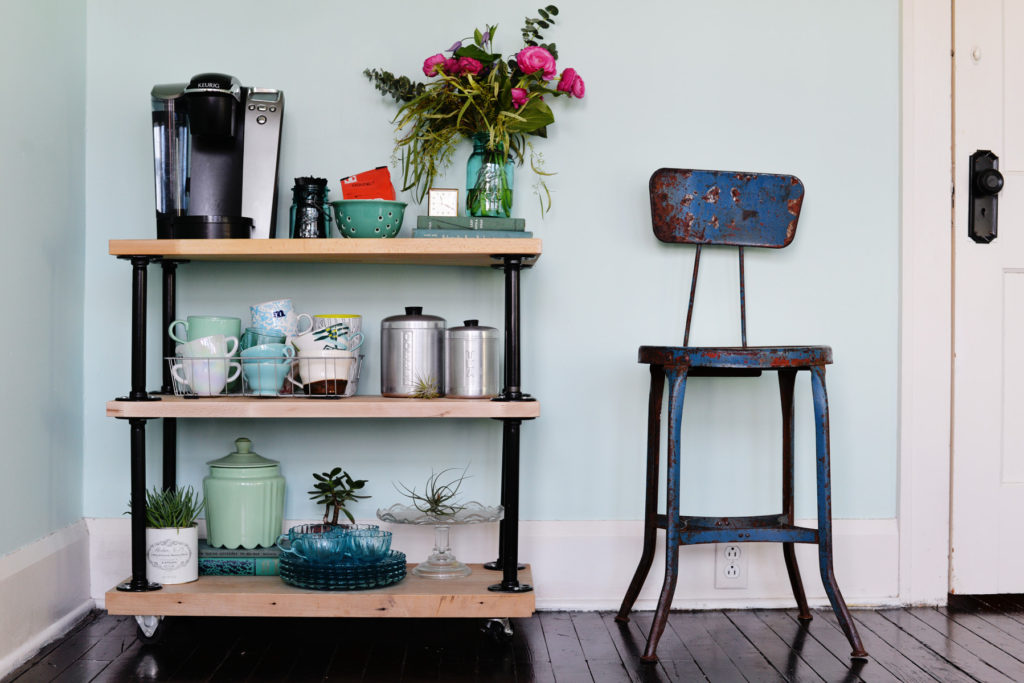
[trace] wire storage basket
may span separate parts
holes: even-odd
[[[193,398],[220,397],[224,396],[273,397],[341,398],[355,395],[364,355],[353,354],[346,357],[244,357],[203,357],[199,358],[167,357],[175,396]]]

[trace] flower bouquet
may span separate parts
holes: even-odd
[[[548,174],[527,140],[528,135],[546,137],[546,127],[554,122],[554,116],[544,96],[583,98],[586,86],[574,68],[566,68],[559,74],[556,65],[558,54],[555,43],[544,43],[540,30],[553,26],[558,10],[553,4],[538,10],[539,17],[526,19],[522,32],[524,47],[506,60],[493,46],[497,25],[475,30],[472,37],[459,40],[442,53],[432,55],[423,62],[423,73],[431,81],[424,83],[373,68],[363,71],[379,91],[402,103],[394,119],[398,132],[395,150],[401,161],[404,190],[412,190],[420,202],[438,174],[451,163],[457,144],[463,139],[474,139],[476,154],[484,154],[475,177],[468,178],[467,207],[471,215],[509,215],[512,198],[510,161],[522,166],[528,147],[531,152],[531,168],[539,175],[538,194],[542,188],[541,212],[551,207],[551,196],[542,178]]]

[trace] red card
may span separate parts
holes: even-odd
[[[368,171],[340,179],[343,199],[376,199],[395,200],[396,194],[390,178],[389,170],[385,165]]]

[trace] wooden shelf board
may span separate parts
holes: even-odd
[[[489,266],[498,262],[492,255],[523,255],[525,264],[533,264],[541,254],[542,240],[534,238],[449,238],[427,239],[400,238],[388,239],[214,239],[176,240],[148,239],[138,240],[126,239],[109,241],[109,254],[117,256],[159,256],[171,259],[224,261],[331,262],[465,266]]]
[[[488,586],[501,582],[502,573],[484,569],[479,565],[470,565],[474,571],[467,577],[450,580],[423,579],[412,574],[410,563],[408,576],[396,585],[364,591],[319,591],[302,589],[285,584],[278,576],[201,576],[197,582],[167,586],[157,591],[133,593],[112,589],[105,594],[106,608],[110,614],[121,615],[298,617],[530,617],[535,609],[534,592],[504,593],[488,591]],[[532,584],[531,571],[529,567],[517,573],[520,583]]]
[[[191,399],[178,396],[163,396],[157,401],[109,401],[106,405],[106,416],[120,418],[524,418],[534,418],[540,415],[539,401],[516,401],[502,402],[485,399],[424,399],[390,398],[367,395],[339,399],[299,398],[212,397]]]

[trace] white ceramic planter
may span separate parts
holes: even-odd
[[[163,584],[177,584],[196,581],[198,577],[198,527],[194,525],[186,528],[146,528],[146,573],[148,581]]]

